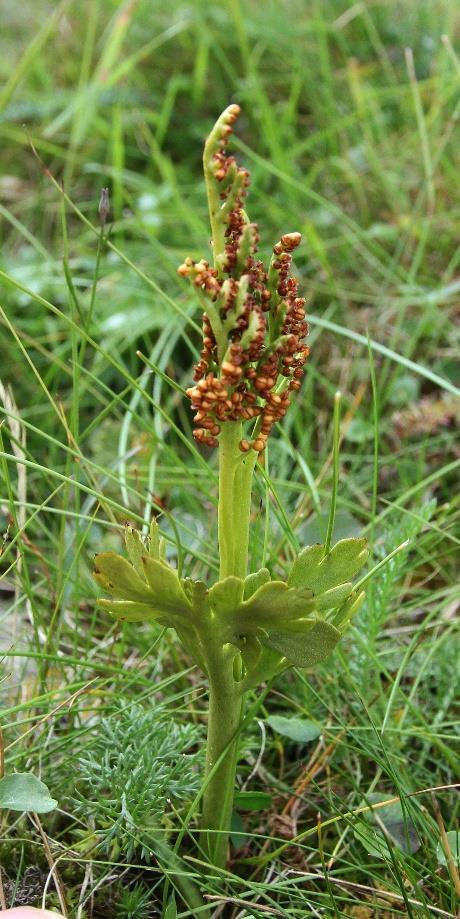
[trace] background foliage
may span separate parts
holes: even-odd
[[[120,627],[96,609],[90,572],[94,552],[119,547],[121,526],[160,511],[170,554],[191,576],[213,578],[216,572],[215,457],[197,451],[191,437],[191,415],[183,396],[199,346],[199,308],[175,272],[185,255],[208,255],[209,232],[201,170],[202,141],[218,113],[232,100],[244,107],[234,148],[251,170],[250,217],[260,222],[264,256],[283,231],[301,230],[304,240],[295,265],[311,301],[311,361],[300,396],[270,444],[265,472],[257,476],[252,547],[252,563],[282,574],[298,547],[323,538],[329,503],[332,394],[340,387],[344,405],[337,538],[365,531],[376,560],[408,538],[409,545],[378,578],[349,638],[313,680],[301,672],[280,678],[260,704],[241,757],[240,790],[264,795],[239,798],[227,912],[231,916],[453,916],[456,896],[442,852],[436,805],[449,832],[455,831],[458,805],[452,785],[458,772],[458,656],[456,643],[458,528],[458,440],[459,148],[459,10],[450,0],[398,3],[301,0],[149,3],[90,0],[2,2],[0,121],[1,299],[0,303],[2,516],[3,546],[0,629],[5,760],[7,772],[32,770],[46,782],[61,807],[38,822],[3,811],[0,857],[7,903],[40,898],[51,865],[57,861],[58,887],[70,916],[149,916],[173,907],[176,866],[161,847],[149,858],[151,826],[137,821],[134,835],[107,832],[124,805],[120,782],[105,790],[98,755],[106,737],[120,777],[130,767],[123,727],[127,717],[134,750],[146,743],[159,704],[175,719],[168,741],[168,768],[189,749],[193,721],[198,751],[205,685],[170,636],[149,625]],[[164,837],[194,831],[194,772],[181,771],[165,812]],[[108,244],[100,245],[97,208],[102,186],[111,188],[112,218]],[[299,742],[272,728],[266,718],[282,715],[311,723]],[[208,876],[205,891],[220,916],[218,881]],[[369,816],[368,803],[402,798]],[[146,795],[155,791],[146,765]],[[59,905],[51,882],[47,902]],[[161,742],[152,745],[151,772]]]

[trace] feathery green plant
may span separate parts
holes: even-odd
[[[253,475],[273,426],[288,410],[291,395],[299,390],[307,353],[304,299],[298,296],[296,279],[289,275],[293,251],[300,243],[300,233],[286,233],[274,247],[268,270],[256,256],[259,228],[248,220],[244,205],[250,175],[227,152],[227,142],[240,108],[231,104],[218,119],[204,146],[204,168],[212,233],[213,264],[188,258],[177,270],[192,281],[203,310],[203,350],[195,371],[195,384],[187,392],[195,412],[195,440],[219,451],[218,528],[220,579],[211,585],[182,576],[165,559],[165,543],[155,520],[145,541],[137,531],[127,526],[125,536],[128,559],[111,552],[97,554],[94,578],[109,596],[98,603],[119,620],[154,621],[174,629],[186,649],[209,680],[208,736],[201,819],[203,845],[212,864],[225,866],[234,790],[238,739],[245,693],[291,666],[313,669],[329,656],[364,599],[363,580],[353,588],[352,580],[367,561],[368,553],[364,538],[345,538],[332,547],[338,471],[339,397],[334,412],[334,486],[325,544],[307,546],[295,558],[286,581],[273,578],[267,568],[247,573]]]
[[[100,840],[101,849],[113,855],[122,849],[130,860],[136,855],[145,859],[150,859],[160,828],[163,838],[171,824],[167,803],[191,802],[198,791],[199,783],[198,771],[201,755],[194,751],[200,740],[200,729],[194,724],[181,725],[174,722],[163,710],[155,708],[144,709],[139,705],[127,705],[100,721],[97,732],[84,752],[79,758],[76,771],[77,787],[76,813],[90,817]]]

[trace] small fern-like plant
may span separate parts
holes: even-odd
[[[168,807],[191,804],[199,789],[199,766],[202,756],[196,750],[201,740],[201,730],[194,724],[177,724],[162,710],[153,708],[145,709],[139,705],[128,705],[99,721],[97,733],[77,763],[77,798],[75,804],[75,812],[90,818],[100,841],[100,849],[115,858],[120,849],[129,860],[136,856],[149,861],[160,833],[160,840],[167,838],[172,821],[172,811],[168,814]]]
[[[308,351],[304,298],[299,296],[297,280],[290,275],[292,253],[302,240],[298,232],[287,233],[276,243],[268,268],[257,257],[258,227],[248,219],[244,206],[250,176],[227,152],[227,143],[240,108],[231,104],[219,118],[204,146],[204,169],[212,234],[213,263],[187,258],[177,271],[192,282],[203,311],[203,349],[195,371],[194,384],[187,392],[195,413],[195,440],[219,451],[218,537],[220,577],[214,585],[181,576],[165,559],[165,542],[155,521],[145,542],[137,531],[127,526],[125,537],[127,558],[110,552],[97,555],[94,576],[107,596],[98,603],[117,619],[154,621],[172,628],[209,681],[208,737],[201,819],[203,845],[212,864],[225,866],[237,762],[237,745],[245,693],[291,666],[313,669],[324,661],[333,650],[364,598],[364,591],[351,583],[369,556],[364,538],[345,538],[332,547],[333,512],[330,517],[325,544],[305,547],[293,562],[287,580],[273,579],[266,568],[248,573],[251,497],[254,471],[275,423],[281,420],[300,386]]]

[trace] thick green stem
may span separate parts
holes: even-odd
[[[257,454],[253,451],[243,454],[238,446],[242,437],[242,425],[238,422],[228,422],[223,424],[219,440],[219,486],[218,531],[221,579],[231,575],[243,578],[247,575],[249,532],[252,480]]]
[[[237,761],[238,733],[242,709],[242,695],[239,680],[241,676],[239,654],[233,645],[221,646],[210,638],[206,651],[209,686],[209,706],[206,774],[206,788],[203,801],[202,826],[204,833],[204,842],[210,861],[218,867],[225,867],[233,802]],[[219,493],[218,526],[221,580],[231,575],[244,578],[247,573],[252,479],[257,455],[254,451],[244,455],[239,448],[242,432],[240,423],[223,423],[219,441]]]
[[[202,815],[203,841],[210,862],[217,867],[225,867],[233,802],[237,756],[238,734],[242,708],[242,696],[234,677],[234,650],[229,647],[217,649],[209,666],[209,699],[208,732],[205,779],[206,789],[204,794]]]

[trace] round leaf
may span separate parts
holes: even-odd
[[[267,718],[267,724],[278,733],[291,739],[299,743],[307,743],[316,739],[321,734],[321,729],[312,721],[298,717],[288,717],[275,715]]]
[[[47,813],[54,809],[58,802],[52,798],[46,785],[31,773],[16,773],[3,777],[0,781],[0,808],[8,809],[23,812]]]
[[[377,854],[381,857],[386,857],[388,852],[388,845],[385,840],[386,833],[395,845],[404,852],[415,853],[420,847],[420,841],[413,821],[405,815],[400,802],[394,802],[388,805],[365,813],[364,818],[367,828],[361,822],[355,829],[355,833],[370,854]],[[376,792],[368,795],[366,804],[376,804],[384,802],[388,799],[385,794]]]

